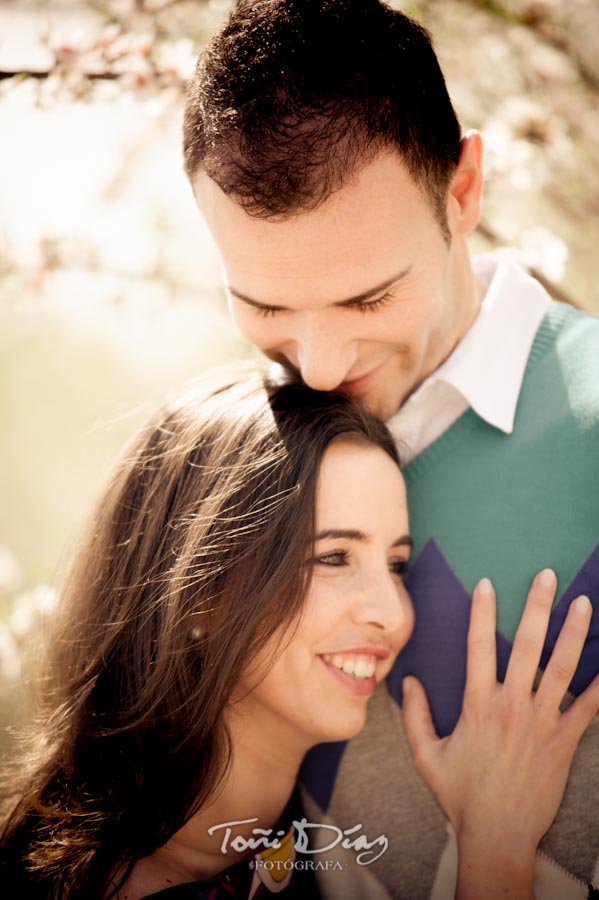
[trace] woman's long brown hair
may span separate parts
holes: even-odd
[[[113,872],[125,870],[163,844],[203,805],[222,781],[230,759],[230,742],[222,713],[259,647],[297,621],[311,574],[306,562],[313,538],[316,489],[320,463],[328,445],[341,435],[381,447],[397,461],[394,445],[384,425],[343,398],[292,384],[274,385],[248,368],[206,376],[186,395],[162,409],[126,450],[99,502],[65,590],[55,621],[40,692],[37,732],[6,784],[7,809],[0,834],[0,861],[19,897],[99,900],[115,894],[108,887]]]

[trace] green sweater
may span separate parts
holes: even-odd
[[[370,704],[367,728],[354,741],[317,747],[306,760],[301,779],[312,803],[311,815],[322,814],[346,829],[359,822],[376,835],[386,830],[390,843],[388,852],[371,867],[394,896],[416,900],[430,895],[443,854],[449,854],[447,824],[441,811],[412,766],[399,711],[402,677],[411,672],[425,684],[438,734],[449,734],[459,717],[465,680],[467,629],[472,588],[483,575],[491,577],[498,595],[498,671],[503,678],[513,638],[533,575],[548,565],[557,572],[559,585],[541,665],[546,663],[572,598],[583,592],[599,608],[599,320],[555,302],[539,328],[530,354],[519,399],[513,433],[507,435],[485,422],[471,408],[405,468],[412,532],[415,539],[414,562],[406,583],[414,604],[416,621],[414,634],[388,677],[387,691],[378,691]],[[581,741],[565,798],[556,821],[540,847],[543,853],[585,885],[591,883],[599,858],[599,725],[596,721]],[[588,640],[570,690],[577,695],[599,670],[599,610],[595,611]]]

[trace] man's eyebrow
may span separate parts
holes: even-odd
[[[362,531],[350,529],[346,530],[342,529],[326,529],[319,532],[315,537],[315,541],[330,539],[344,539],[365,542],[369,540],[368,536]],[[391,547],[408,546],[413,547],[414,541],[411,535],[407,534],[400,537],[392,543]]]
[[[394,285],[405,278],[411,272],[412,266],[410,265],[390,278],[362,293],[340,301],[332,302],[332,307],[346,307],[360,304],[370,299]],[[259,309],[271,309],[275,311],[282,311],[288,309],[288,307],[277,305],[269,305],[252,298],[241,292],[229,285],[227,289],[230,294],[246,304]]]

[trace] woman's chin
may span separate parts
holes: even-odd
[[[362,715],[348,716],[345,721],[340,720],[335,722],[329,720],[325,727],[324,726],[316,738],[316,731],[313,738],[313,745],[323,743],[347,741],[357,736],[364,728],[366,721],[366,710]]]

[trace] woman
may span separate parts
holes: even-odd
[[[216,374],[159,413],[130,446],[100,501],[66,589],[50,647],[38,737],[28,760],[22,760],[1,840],[5,885],[19,898],[192,898],[248,897],[269,889],[302,898],[319,895],[309,870],[284,866],[281,878],[266,863],[275,856],[292,864],[296,850],[291,820],[301,818],[293,790],[302,756],[316,742],[349,739],[364,726],[367,701],[410,636],[413,610],[401,579],[411,551],[405,494],[394,445],[383,424],[342,398],[291,385],[276,388],[248,369],[240,376]],[[481,753],[503,777],[496,747],[486,748],[475,727],[497,713],[495,674],[474,650],[469,660],[470,719],[461,719],[454,737],[437,743],[417,684],[406,699],[406,713],[418,761],[462,837],[461,897],[477,890],[486,875],[468,867],[481,851],[477,831],[501,802],[504,825],[506,786],[492,792],[489,809],[467,795],[464,756]],[[599,703],[595,684],[559,719],[555,689],[545,694],[562,752],[546,752],[547,763],[565,777],[577,740]],[[589,619],[585,604],[580,620],[569,619],[554,655],[560,667],[575,667]],[[530,855],[555,813],[561,794],[548,800],[542,784],[537,792],[546,806],[525,824]],[[479,647],[494,630],[492,597],[481,588],[474,607],[472,630]],[[537,584],[527,608],[527,629],[551,603],[552,591]],[[525,668],[515,653],[514,686],[521,704],[531,703],[530,687],[516,685]],[[531,738],[517,726],[514,735],[521,743]],[[508,873],[520,889],[520,873]],[[484,708],[491,693],[495,708]]]

